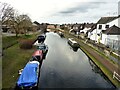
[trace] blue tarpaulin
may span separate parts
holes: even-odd
[[[37,63],[27,63],[27,64],[23,70],[22,73],[19,78],[17,84],[19,87],[31,87],[35,85],[37,83],[38,79],[37,68],[39,67]]]

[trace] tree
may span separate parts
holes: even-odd
[[[0,18],[3,25],[4,21],[8,20],[13,17],[14,13],[14,11],[13,6],[12,8],[9,4],[0,2]]]
[[[12,26],[15,31],[16,34],[16,38],[20,32],[23,32],[26,36],[27,31],[29,28],[30,26],[31,28],[32,24],[31,20],[28,15],[22,14],[24,15],[19,15],[16,13],[14,13],[14,16],[12,20]]]
[[[19,18],[21,21],[20,22],[20,26],[22,29],[25,35],[26,35],[26,34],[28,30],[32,25],[32,24],[31,20],[29,16],[25,14],[21,15],[20,14]]]
[[[5,3],[1,3],[0,1],[0,20],[2,23],[3,24],[7,25],[8,26],[15,31],[16,34],[16,38],[20,32],[20,31],[24,33],[26,35],[28,28],[29,28],[33,25],[32,24],[31,20],[29,16],[25,14],[19,15],[17,11],[14,9],[13,10],[13,6],[12,8],[9,4]]]

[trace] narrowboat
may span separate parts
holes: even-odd
[[[21,75],[20,75],[16,84],[16,88],[14,89],[19,90],[24,90],[22,89],[26,90],[27,89],[34,90],[38,88],[39,73],[39,64],[41,64],[37,61],[31,61],[29,62],[28,62],[22,71]]]
[[[38,43],[42,43],[41,42],[43,43],[46,38],[46,34],[42,34],[37,37]]]
[[[80,48],[79,43],[76,42],[73,38],[69,38],[68,40],[68,44],[72,47],[75,48],[79,48],[79,46]]]
[[[41,45],[40,43],[37,47],[38,50],[42,50],[44,55],[45,54],[48,52],[48,46],[43,43]]]
[[[64,37],[64,34],[61,32],[57,33],[61,36],[59,37]]]
[[[41,50],[37,50],[33,53],[32,58],[34,62],[35,60],[40,62],[43,58],[43,51]],[[32,60],[31,59],[31,61],[32,61]]]

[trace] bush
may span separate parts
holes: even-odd
[[[35,40],[27,39],[23,39],[25,40],[20,40],[20,48],[23,49],[31,49],[33,45],[34,41]]]

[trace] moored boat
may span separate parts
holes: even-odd
[[[79,43],[76,42],[73,38],[69,38],[68,40],[68,44],[72,47],[75,48],[79,48],[79,46],[80,48]]]
[[[40,62],[43,58],[43,51],[41,50],[37,50],[33,53],[32,58],[34,62],[35,60]]]
[[[38,85],[39,75],[39,64],[41,64],[37,61],[31,61],[27,63],[22,72],[18,79],[17,83],[16,84],[16,90],[18,90],[25,89],[23,90],[29,89],[33,89],[33,90],[37,89]]]
[[[45,34],[40,34],[42,35],[39,35],[37,39],[39,44],[40,43],[42,42],[43,44],[44,40],[45,42],[46,36]]]
[[[46,54],[48,50],[48,46],[43,43],[37,46],[38,51],[39,50],[42,50],[44,55],[45,54]]]

